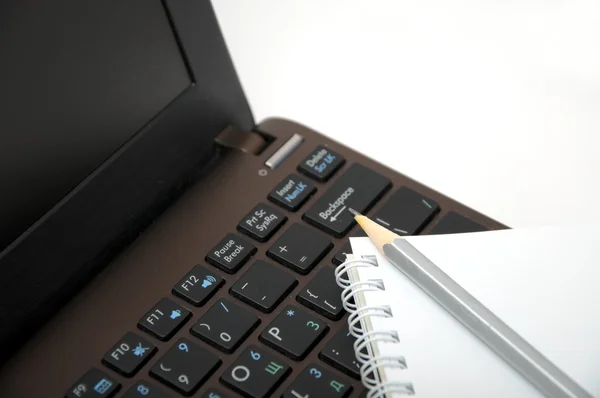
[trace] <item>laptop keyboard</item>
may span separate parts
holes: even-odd
[[[352,164],[336,179],[329,182],[345,164],[345,159],[327,147],[318,146],[297,167],[299,174],[291,174],[264,195],[268,203],[259,203],[242,218],[236,228],[238,233],[228,233],[205,256],[208,265],[197,265],[181,278],[172,289],[172,297],[162,297],[138,322],[139,333],[128,332],[108,350],[102,360],[105,369],[92,368],[73,384],[64,396],[72,398],[121,396],[131,398],[159,398],[195,395],[208,398],[243,397],[267,397],[285,381],[289,384],[282,393],[284,398],[347,397],[353,392],[349,378],[359,380],[359,365],[353,350],[354,339],[344,327],[331,334],[333,323],[345,322],[339,288],[335,282],[334,266],[342,263],[350,248],[348,240],[339,243],[329,265],[322,260],[334,248],[335,238],[345,238],[355,224],[349,207],[366,214],[393,186],[388,178],[360,164]],[[407,187],[398,187],[372,216],[375,221],[403,235],[417,234],[429,225],[440,209],[437,202]],[[437,233],[481,229],[485,228],[451,211],[438,222]],[[310,362],[299,372],[292,374],[290,363],[303,360],[324,339],[326,343],[318,355],[318,363]],[[182,328],[189,328],[189,337],[176,339],[161,353],[153,343],[154,339],[169,341]],[[294,304],[280,305],[299,284],[299,275],[310,275],[310,279],[297,293]],[[126,377],[137,377],[135,384],[125,391],[112,375],[113,371]],[[253,242],[270,242],[265,254],[269,260],[253,259],[258,250]],[[236,359],[225,369],[219,356],[208,346]],[[286,213],[304,209],[301,222],[289,222]],[[210,378],[220,379],[220,390],[201,388]],[[230,274],[241,274],[238,280],[229,285],[217,270]],[[225,289],[229,293],[209,306],[203,307],[217,292]],[[256,332],[261,344],[239,348]],[[275,313],[274,320],[261,324],[261,314]],[[325,193],[310,204],[310,198],[319,189]],[[143,370],[154,355],[159,358],[149,369]],[[358,229],[350,236],[365,236]],[[278,239],[270,239],[281,229]],[[275,352],[282,354],[288,359],[282,360]]]

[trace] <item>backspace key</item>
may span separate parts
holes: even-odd
[[[353,164],[348,170],[335,181],[330,187],[307,211],[303,216],[304,221],[336,237],[340,238],[347,234],[354,224],[354,216],[348,211],[349,207],[361,213],[368,211],[391,187],[390,180],[368,168],[359,164]]]

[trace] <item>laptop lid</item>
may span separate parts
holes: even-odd
[[[253,126],[252,116],[235,72],[209,1],[178,0],[174,1],[125,0],[98,2],[74,0],[11,0],[0,5],[0,74],[2,81],[0,102],[0,363],[71,297],[178,195],[189,182],[197,179],[221,160],[212,140],[227,124],[249,129]]]

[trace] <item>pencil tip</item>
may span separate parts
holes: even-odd
[[[360,216],[362,214],[358,212],[352,208],[348,208],[348,211],[356,217],[356,216]]]
[[[360,215],[355,216],[355,220],[367,235],[373,242],[377,247],[379,251],[383,252],[383,245],[392,242],[398,236],[384,227],[378,224],[371,220],[367,217],[359,214]]]
[[[368,230],[368,223],[370,220],[366,217],[360,214],[357,214],[355,217],[356,222],[357,222],[362,229],[366,231],[364,232],[368,232],[368,231],[364,229],[367,228]]]

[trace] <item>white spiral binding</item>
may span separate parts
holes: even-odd
[[[369,390],[366,398],[386,398],[389,394],[414,395],[413,384],[405,382],[382,382],[377,371],[380,367],[391,367],[406,369],[406,363],[404,358],[379,355],[376,356],[371,348],[373,342],[399,343],[399,338],[396,331],[363,331],[361,321],[373,317],[384,317],[389,318],[393,316],[389,306],[368,306],[358,307],[356,297],[360,292],[377,291],[385,291],[384,281],[378,279],[354,282],[349,279],[348,273],[351,269],[363,267],[378,267],[376,256],[364,256],[359,258],[348,260],[336,268],[335,273],[336,282],[342,289],[342,300],[344,309],[349,313],[348,321],[349,331],[356,339],[354,346],[357,359],[361,364],[360,371],[362,384]]]

